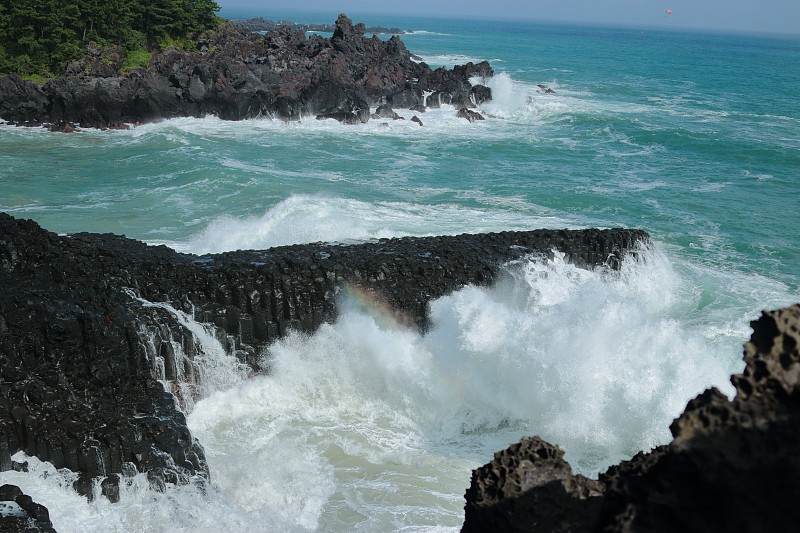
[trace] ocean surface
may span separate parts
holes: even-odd
[[[310,336],[290,335],[262,353],[273,373],[248,379],[226,366],[231,357],[209,336],[204,337],[206,394],[189,412],[189,426],[208,454],[213,485],[204,493],[191,485],[152,493],[142,475],[128,480],[118,505],[101,498],[90,504],[69,489],[70,476],[32,458],[29,473],[0,472],[0,483],[15,483],[48,509],[59,532],[158,531],[457,531],[463,519],[463,496],[473,470],[522,436],[537,434],[562,447],[576,471],[593,477],[611,464],[670,440],[669,425],[692,397],[712,385],[731,395],[729,374],[742,370],[741,349],[760,310],[800,302],[800,91],[800,38],[624,28],[372,17],[364,22],[416,29],[402,40],[433,67],[488,59],[494,67],[493,100],[479,108],[488,120],[469,124],[447,106],[420,114],[424,127],[405,121],[347,126],[331,121],[177,119],[121,131],[83,131],[71,135],[0,125],[0,211],[32,219],[54,232],[112,232],[198,254],[317,241],[357,241],[386,237],[547,228],[630,227],[648,230],[654,244],[616,274],[576,269],[558,258],[546,264],[523,260],[509,265],[501,282],[491,288],[469,287],[432,303],[433,329],[424,336],[388,322],[367,302],[343,300],[344,316]],[[180,317],[201,331],[190,315]]]

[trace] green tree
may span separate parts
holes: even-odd
[[[91,40],[103,46],[118,45],[127,51],[139,50],[145,47],[156,50],[162,42],[184,42],[192,35],[213,27],[219,22],[216,14],[220,7],[213,0],[0,0],[0,74],[15,71],[25,74],[44,74],[48,72],[60,72],[70,60],[80,57]]]

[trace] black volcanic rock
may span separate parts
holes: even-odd
[[[55,533],[48,511],[44,506],[33,501],[31,497],[24,494],[20,488],[13,485],[5,484],[0,487],[0,532],[51,533]]]
[[[466,108],[462,108],[457,111],[456,116],[460,118],[463,118],[467,120],[472,123],[472,122],[485,120],[485,118],[479,113]]]
[[[383,104],[376,109],[376,114],[378,118],[397,120],[402,118],[393,110],[391,106],[387,104]]]
[[[369,108],[388,103],[397,108],[409,108],[424,104],[424,93],[437,92],[442,103],[483,101],[492,95],[488,87],[471,85],[470,78],[491,76],[493,72],[488,62],[431,70],[426,64],[413,61],[403,42],[396,35],[384,42],[377,37],[365,38],[363,24],[354,25],[345,15],[339,15],[331,38],[307,34],[285,25],[260,36],[223,24],[216,31],[207,33],[197,41],[199,52],[187,52],[170,47],[152,57],[147,68],[121,73],[121,54],[118,49],[100,50],[92,49],[87,57],[69,65],[66,75],[39,86],[11,75],[0,79],[0,118],[18,124],[69,123],[102,128],[125,123],[137,123],[172,117],[216,115],[224,119],[235,120],[266,116],[295,120],[305,116],[331,117],[353,122],[369,120]]]
[[[75,488],[88,495],[92,478],[102,477],[102,493],[112,500],[118,497],[116,474],[147,472],[152,487],[161,488],[167,483],[201,482],[209,476],[202,447],[191,435],[178,405],[189,404],[181,383],[195,388],[203,384],[193,358],[202,348],[192,332],[163,307],[148,302],[168,304],[209,325],[234,357],[260,371],[255,354],[291,329],[310,333],[337,315],[336,293],[353,285],[385,302],[403,322],[423,330],[428,327],[428,303],[467,284],[489,285],[496,278],[501,264],[531,254],[546,258],[559,249],[576,265],[618,267],[622,255],[648,236],[637,230],[536,231],[385,240],[355,245],[315,244],[289,246],[260,251],[242,251],[198,257],[112,235],[84,234],[61,236],[43,230],[35,222],[0,215],[0,366],[0,469],[14,468],[10,456],[19,451],[82,474]]]
[[[0,117],[4,120],[19,124],[40,124],[44,121],[50,120],[47,110],[49,102],[46,94],[39,89],[34,83],[22,79],[16,75],[0,77]]]
[[[496,455],[495,461],[474,472],[472,485],[465,495],[467,501],[463,531],[478,531],[486,524],[509,524],[493,530],[516,531],[676,532],[697,531],[791,532],[797,530],[800,466],[800,305],[763,313],[760,319],[752,322],[753,334],[744,351],[745,372],[731,377],[737,395],[730,401],[713,387],[689,402],[683,414],[671,424],[672,442],[612,467],[599,478],[597,494],[585,499],[568,494],[552,495],[553,478],[564,484],[572,483],[566,463],[554,469],[551,461],[530,461],[530,438]],[[504,498],[486,497],[487,489],[515,482],[519,478],[534,479]],[[550,446],[535,438],[538,449]],[[497,466],[499,456],[502,465],[513,464],[513,469]]]
[[[471,100],[475,103],[479,105],[492,99],[492,94],[491,89],[483,85],[476,85],[471,88],[470,95]]]
[[[564,451],[536,437],[527,437],[503,451],[496,453],[493,461],[473,471],[471,485],[466,494],[465,521],[462,533],[497,531],[510,532],[545,531],[588,531],[595,521],[600,510],[601,495],[604,487],[600,482],[572,474],[570,465],[563,459]]]

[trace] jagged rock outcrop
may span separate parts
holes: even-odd
[[[600,495],[604,488],[600,482],[578,475],[573,475],[570,466],[563,458],[564,452],[537,437],[527,437],[505,450],[496,453],[493,461],[473,471],[471,485],[466,494],[464,533],[493,531],[502,532],[527,532],[537,528],[542,531],[586,531],[594,522],[599,512]]]
[[[560,249],[577,265],[618,267],[623,254],[648,236],[637,230],[530,231],[444,237],[394,239],[354,245],[317,244],[289,246],[260,251],[243,251],[198,257],[112,235],[84,234],[61,236],[43,230],[34,222],[0,215],[0,398],[0,469],[12,469],[10,457],[18,450],[84,474],[75,487],[86,493],[92,478],[147,471],[154,487],[208,478],[203,450],[187,429],[184,415],[175,404],[188,405],[191,387],[203,385],[192,360],[199,346],[193,332],[177,318],[175,309],[193,313],[195,320],[211,325],[218,339],[243,363],[258,369],[255,356],[261,348],[292,329],[309,332],[337,315],[336,293],[345,288],[356,288],[384,301],[406,324],[425,329],[429,301],[468,284],[490,284],[504,262],[532,253],[545,257]],[[103,491],[113,500],[116,481],[112,478]]]
[[[47,110],[49,104],[48,97],[43,90],[31,81],[23,80],[16,75],[0,77],[0,119],[23,125],[40,125],[48,115]]]
[[[529,461],[530,454],[553,448],[537,439],[528,439],[497,455],[495,461],[474,472],[472,485],[466,494],[466,520],[462,531],[477,531],[484,524],[511,524],[494,530],[599,532],[708,531],[788,532],[796,530],[800,490],[800,364],[800,303],[791,307],[765,313],[752,323],[753,333],[744,350],[745,372],[731,377],[737,395],[730,401],[714,387],[689,402],[683,414],[670,425],[674,441],[612,467],[595,482],[596,493],[584,498],[585,492],[552,495],[554,485],[576,483],[565,463],[553,469],[551,461]],[[510,484],[521,488],[497,498],[487,497],[488,488]],[[534,480],[520,483],[517,479]]]
[[[460,118],[464,118],[470,122],[485,120],[485,118],[479,113],[466,108],[462,108],[457,111],[456,116]]]
[[[474,106],[492,97],[490,89],[482,85],[472,86],[471,78],[488,78],[494,73],[487,62],[433,70],[425,63],[415,62],[397,35],[385,42],[377,37],[365,38],[363,24],[354,24],[344,15],[340,15],[330,38],[305,33],[285,26],[261,35],[224,25],[198,39],[199,52],[187,52],[170,47],[152,57],[147,68],[120,73],[121,55],[118,49],[100,50],[92,49],[87,57],[69,65],[66,75],[39,86],[13,75],[0,79],[0,119],[19,124],[68,123],[101,128],[173,117],[216,115],[224,119],[237,120],[262,116],[272,116],[293,120],[306,116],[333,118],[349,123],[359,123],[370,119],[369,110],[385,103],[400,109],[424,104],[425,94],[437,92],[437,102]]]
[[[67,244],[30,221],[17,221],[2,213],[0,227],[0,347],[0,469],[11,469],[10,456],[20,449],[56,466],[95,477],[123,472],[152,471],[153,483],[185,483],[194,478],[208,477],[203,450],[187,430],[184,414],[176,410],[173,398],[153,376],[152,358],[140,333],[143,318],[118,284],[126,269],[136,264],[110,255],[103,257],[95,254],[112,253],[81,245],[79,240]],[[166,251],[152,250],[157,262],[166,260]],[[139,253],[150,252],[140,247]]]

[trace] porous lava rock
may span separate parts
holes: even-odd
[[[495,453],[493,461],[473,471],[471,485],[466,494],[465,521],[462,533],[474,533],[491,531],[520,532],[531,531],[533,526],[543,531],[585,531],[592,525],[600,509],[600,495],[605,487],[599,482],[580,475],[573,475],[570,466],[563,458],[564,451],[536,437],[527,437],[505,450]]]
[[[588,498],[558,496],[542,498],[540,494],[552,489],[553,480],[569,479],[568,466],[560,464],[554,469],[551,461],[529,461],[531,450],[552,448],[537,439],[527,439],[496,456],[495,461],[475,471],[468,493],[463,531],[478,531],[485,524],[500,524],[498,531],[674,532],[705,531],[789,532],[797,529],[800,469],[800,344],[800,304],[777,310],[763,312],[760,318],[750,323],[754,332],[744,348],[745,371],[730,378],[737,392],[731,401],[716,388],[708,389],[689,402],[684,412],[671,425],[673,441],[611,467],[599,479]],[[502,498],[484,496],[489,488],[510,485],[520,489],[505,492]],[[517,479],[534,480],[520,483]]]

